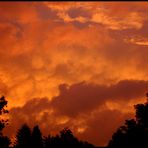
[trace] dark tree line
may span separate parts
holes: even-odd
[[[18,131],[16,135],[16,139],[14,144],[14,148],[43,148],[43,142],[42,135],[38,126],[34,126],[33,131],[31,131],[31,130],[27,124],[24,124]]]
[[[92,148],[96,147],[92,145],[85,141],[81,141],[76,138],[73,134],[71,130],[67,128],[63,129],[60,133],[55,136],[49,135],[45,137],[43,137],[38,125],[33,127],[33,129],[32,129],[26,124],[24,124],[17,132],[15,141],[11,148]],[[109,142],[107,146],[109,148],[125,148],[129,147],[144,148],[148,148],[148,102],[147,102],[143,104],[138,104],[134,106],[135,108],[135,117],[134,119],[126,120],[125,121],[124,125],[120,126],[117,130],[112,136],[112,138]],[[8,120],[2,120],[1,118],[0,123],[0,148],[10,148],[11,141],[8,137],[3,135],[3,130],[7,124]],[[1,97],[0,100],[0,115],[2,115],[8,113],[8,110],[4,109],[7,105],[7,101],[5,99],[5,97]]]
[[[47,137],[43,137],[38,125],[33,127],[32,131],[31,128],[26,124],[24,124],[17,132],[15,141],[11,147],[14,148],[94,148],[94,146],[93,145],[88,143],[88,142],[78,140],[73,134],[71,130],[67,128],[63,129],[60,133],[55,136],[48,135]],[[10,139],[2,134],[2,131],[5,126],[6,126],[8,121],[6,120],[0,120],[0,148],[10,148],[10,143],[11,145]],[[4,108],[7,106],[7,102],[5,99],[5,97],[1,97],[0,100],[0,115],[7,113],[9,112]]]
[[[58,135],[54,136],[48,135],[50,136],[44,137],[43,138],[40,130],[38,126],[35,126],[31,132],[31,130],[27,124],[24,124],[18,131],[16,137],[16,139],[15,143],[13,147],[16,148],[93,148],[94,146],[86,142],[80,141],[75,137],[74,136],[70,129],[66,128],[61,131]]]

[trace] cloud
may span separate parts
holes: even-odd
[[[67,126],[71,128],[74,132],[77,135],[93,142],[97,144],[97,138],[99,138],[99,132],[102,137],[98,142],[102,144],[106,143],[108,139],[111,135],[113,131],[126,117],[132,117],[132,109],[129,113],[128,107],[129,109],[129,104],[130,100],[137,100],[144,97],[148,87],[148,81],[129,80],[125,80],[109,86],[105,85],[99,85],[86,83],[84,82],[71,85],[63,84],[59,85],[59,95],[52,98],[53,99],[43,98],[36,98],[31,100],[26,103],[21,107],[15,107],[10,110],[10,125],[7,127],[5,132],[9,135],[15,134],[17,128],[18,128],[24,123],[28,123],[32,128],[34,124],[39,124],[44,134],[46,135],[50,132],[55,134],[56,133],[63,128]],[[113,106],[111,107],[106,104],[109,102],[120,104],[117,108]],[[102,123],[105,126],[102,129]],[[91,137],[92,137],[95,136],[94,141]],[[124,105],[121,110],[120,106]],[[124,113],[124,109],[128,111]],[[110,124],[114,120],[114,124]],[[119,118],[115,119],[118,115]],[[130,104],[130,107],[134,104]],[[97,135],[96,131],[98,133],[98,137]]]
[[[132,37],[134,38],[126,39],[125,40],[125,41],[130,43],[143,46],[147,46],[148,44],[148,39],[147,38],[139,37]]]
[[[1,55],[0,62],[2,76],[5,75],[4,83],[9,87],[8,94],[8,98],[17,98],[9,100],[14,104],[18,106],[24,104],[26,102],[26,98],[40,97],[46,96],[50,98],[58,93],[58,85],[61,83],[73,84],[82,81],[92,81],[95,83],[113,83],[125,79],[147,79],[146,75],[147,70],[139,71],[141,63],[143,65],[147,64],[142,59],[147,59],[146,54],[141,53],[137,47],[124,42],[123,38],[116,33],[113,35],[111,30],[100,24],[89,21],[82,23],[77,20],[71,23],[61,21],[58,14],[64,11],[70,18],[75,19],[83,17],[87,20],[92,18],[94,14],[104,15],[108,18],[112,17],[112,13],[118,8],[112,4],[107,6],[102,3],[85,3],[86,8],[82,3],[30,3],[31,5],[25,2],[25,5],[16,3],[15,11],[12,3],[6,4],[1,2],[1,14],[0,31],[2,36],[3,36],[0,42],[0,51]],[[139,13],[129,12],[129,13],[138,16],[135,18],[139,19]],[[137,60],[138,53],[142,57]],[[105,8],[109,6],[109,13]],[[114,23],[120,20],[113,19]],[[123,15],[131,16],[132,15],[124,14]],[[20,90],[22,86],[23,90],[21,92]],[[119,13],[117,17],[118,18],[121,14]],[[137,29],[133,28],[134,32]],[[96,9],[98,5],[99,9]]]
[[[109,14],[109,16],[101,12],[94,14],[92,18],[92,22],[100,23],[106,26],[111,29],[116,30],[120,30],[132,28],[136,29],[140,29],[142,27],[143,23],[142,24],[142,19],[137,12],[132,12],[128,14],[129,15],[124,17],[126,18],[122,18],[119,22],[118,18],[112,18]]]
[[[83,134],[87,127],[85,114],[94,111],[98,108],[102,109],[104,105],[111,111],[122,108],[121,115],[131,111],[130,106],[139,98],[143,97],[147,89],[148,73],[147,54],[148,56],[147,43],[147,10],[148,8],[146,3],[137,2],[131,3],[124,2],[120,3],[104,2],[53,2],[44,2],[10,3],[0,2],[0,9],[1,16],[0,21],[0,32],[1,36],[0,45],[0,92],[6,94],[9,103],[9,107],[12,112],[12,120],[14,127],[19,126],[24,122],[29,122],[32,126],[35,121],[41,125],[45,134],[48,127],[44,121],[49,122],[50,130],[57,131],[66,125],[74,125],[71,127]],[[21,112],[16,115],[18,120],[14,121],[16,112]],[[41,107],[44,101],[47,105]],[[40,108],[35,113],[35,108]],[[56,126],[50,126],[55,122]],[[27,115],[30,114],[31,120]],[[59,90],[59,84],[65,84],[60,86]],[[31,98],[37,98],[34,100]]]
[[[109,140],[107,139],[111,139],[111,138],[113,134],[117,129],[119,126],[123,124],[125,119],[129,119],[133,117],[133,114],[131,113],[123,113],[118,110],[114,109],[115,110],[109,110],[111,109],[104,108],[104,109],[97,111],[99,110],[94,111],[86,121],[86,131],[85,129],[83,133],[78,133],[78,137],[80,137],[82,139],[90,141],[90,142],[95,144],[97,146],[106,146]]]
[[[143,21],[147,18],[143,17],[143,14],[139,13],[139,9],[137,7],[138,4],[134,3],[133,6],[130,4],[125,2],[123,3],[125,4],[121,5],[119,3],[113,4],[115,3],[106,3],[108,4],[101,2],[97,3],[91,2],[93,3],[80,3],[82,2],[76,3],[72,2],[67,4],[63,3],[60,5],[56,3],[46,3],[47,6],[51,9],[57,12],[59,17],[60,18],[65,22],[72,22],[77,21],[83,23],[89,22],[89,24],[94,23],[101,24],[106,27],[113,30],[121,30],[133,28],[136,29],[140,29],[143,25]],[[124,13],[121,11],[119,10],[123,10],[124,11]],[[135,8],[133,7],[135,5]],[[126,10],[126,12],[125,12],[124,10]],[[132,6],[132,10],[131,8]]]
[[[80,83],[69,86],[65,84],[59,86],[59,96],[53,98],[51,102],[52,106],[59,111],[59,113],[70,116],[76,116],[79,114],[89,112],[97,108],[103,104],[108,100],[114,101],[117,102],[122,100],[123,101],[134,99],[143,97],[147,91],[148,86],[148,82],[146,81],[125,80],[124,80],[117,83],[109,86],[103,85],[96,85],[92,84]]]

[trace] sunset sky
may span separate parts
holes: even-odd
[[[0,95],[4,95],[8,101],[9,117],[9,126],[6,127],[5,133],[12,138],[15,134],[17,129],[24,123],[28,123],[31,127],[38,124],[42,131],[43,135],[51,134],[55,134],[65,127],[69,127],[78,138],[89,142],[96,145],[105,145],[111,138],[112,134],[119,126],[123,124],[125,119],[134,118],[134,109],[133,105],[146,100],[145,92],[148,92],[148,2],[0,2]]]

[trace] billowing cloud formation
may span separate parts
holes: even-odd
[[[97,144],[97,140],[98,141],[103,144],[104,144],[111,135],[119,123],[123,122],[125,116],[128,117],[129,115],[127,108],[127,113],[124,114],[119,108],[114,108],[112,109],[107,106],[107,102],[117,102],[119,105],[121,101],[125,104],[128,104],[127,101],[134,100],[142,98],[147,91],[148,87],[148,81],[144,81],[124,80],[116,84],[108,86],[104,85],[98,85],[83,83],[74,84],[70,86],[63,84],[59,86],[59,95],[51,99],[51,101],[47,98],[37,98],[27,102],[23,107],[12,108],[10,111],[11,116],[10,120],[12,123],[8,129],[9,134],[15,133],[14,131],[21,125],[24,123],[27,123],[32,126],[36,123],[40,125],[45,134],[48,134],[48,132],[56,132],[61,129],[65,126],[69,126],[73,129],[75,133]],[[110,125],[113,121],[117,114],[120,118],[117,118],[115,123]],[[102,135],[102,140],[98,138],[99,134]],[[102,123],[105,128],[102,130]],[[109,114],[113,115],[108,118]],[[107,130],[106,127],[109,127],[111,128]],[[97,135],[95,139],[93,135]],[[93,138],[89,139],[88,137],[93,137]],[[124,110],[124,107],[121,108]],[[98,129],[98,131],[95,130]]]
[[[146,81],[139,81],[125,80],[113,85],[108,86],[104,85],[94,85],[83,83],[75,84],[67,88],[66,85],[60,85],[59,90],[60,88],[60,93],[58,97],[53,98],[51,103],[54,108],[58,108],[59,112],[64,114],[68,114],[70,116],[74,116],[80,113],[87,112],[97,108],[99,106],[103,104],[107,101],[109,100],[119,102],[123,99],[125,101],[143,97],[146,93],[148,89],[148,82]]]
[[[116,109],[116,114],[121,114],[121,118],[116,120],[115,125],[119,125],[119,120],[127,116],[132,112],[129,106],[133,105],[137,99],[143,97],[147,89],[148,71],[147,54],[148,56],[147,44],[148,34],[147,30],[148,20],[148,7],[147,3],[135,2],[131,3],[125,2],[120,3],[110,2],[38,2],[27,2],[23,3],[17,2],[11,3],[0,2],[0,33],[1,37],[0,44],[0,93],[7,96],[9,103],[9,109],[13,112],[17,111],[18,120],[12,119],[12,125],[18,125],[23,122],[28,121],[31,116],[27,118],[29,112],[28,108],[32,110],[32,125],[34,120],[42,126],[43,131],[47,131],[47,127],[44,122],[49,122],[49,124],[55,122],[58,126],[54,126],[52,131],[59,130],[60,126],[71,125],[80,132],[82,137],[84,136],[88,138],[88,134],[83,133],[88,131],[89,123],[96,125],[93,117],[86,120],[86,116],[88,112],[95,112],[99,106],[101,109],[93,116],[99,116],[101,120],[103,114],[108,114]],[[104,135],[102,139],[97,144],[106,142],[109,137]],[[34,111],[35,104],[32,103],[35,102],[39,110]],[[94,129],[91,128],[90,133],[93,133]],[[113,125],[110,125],[111,130],[113,130]],[[35,101],[31,98],[38,98]],[[106,109],[102,110],[105,104]],[[120,110],[123,104],[125,107]],[[46,101],[47,105],[40,105],[45,103]],[[33,105],[28,107],[28,103]],[[70,109],[69,104],[73,104]],[[42,114],[37,117],[37,113]],[[50,114],[50,120],[47,118]],[[86,83],[79,83],[84,81]],[[49,107],[51,109],[49,114]],[[56,114],[57,118],[53,115]]]
[[[48,3],[47,1],[46,5],[51,9],[54,11],[56,11],[58,16],[66,22],[75,22],[85,23],[89,22],[89,24],[94,23],[100,24],[103,25],[108,28],[115,30],[132,29],[132,28],[136,29],[140,29],[143,25],[143,21],[147,19],[147,16],[145,19],[143,12],[142,12],[144,7],[145,10],[147,10],[147,6],[143,7],[144,6],[144,2],[142,6],[137,3],[131,4],[126,2],[122,3],[123,5],[120,5],[120,3],[114,3],[110,2],[106,4],[101,2],[97,3],[96,2],[86,3],[81,2],[75,3],[76,2],[64,4],[66,3],[60,4],[60,5],[57,3]],[[138,4],[139,6],[137,9]],[[131,10],[132,8],[132,12]]]

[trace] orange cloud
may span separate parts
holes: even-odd
[[[102,85],[98,85],[83,83],[74,84],[70,86],[63,84],[59,86],[59,95],[52,98],[50,102],[48,98],[38,98],[30,100],[21,107],[15,107],[10,110],[10,124],[7,128],[5,132],[10,135],[15,134],[17,129],[24,123],[28,123],[31,127],[35,124],[39,124],[42,130],[45,135],[49,134],[49,132],[56,133],[63,128],[68,126],[80,137],[86,140],[90,140],[92,142],[96,144],[100,143],[101,144],[106,144],[108,139],[111,137],[113,130],[126,118],[124,117],[129,117],[133,115],[133,107],[131,110],[132,103],[129,102],[132,100],[139,101],[147,91],[148,83],[147,81],[137,81],[127,80],[125,81],[121,81],[117,84],[108,86]],[[117,107],[109,105],[109,107],[107,104],[109,101],[114,103],[115,101],[118,105]],[[111,124],[113,120],[117,116],[120,118],[117,118],[114,124]],[[102,129],[102,123],[105,126]],[[99,134],[103,136],[99,138]],[[46,121],[46,125],[44,124]]]
[[[50,129],[53,131],[57,131],[66,125],[70,125],[83,137],[91,138],[86,134],[87,132],[94,133],[94,129],[89,129],[89,123],[97,125],[94,121],[96,115],[101,119],[103,114],[107,115],[111,112],[117,115],[121,113],[121,117],[115,124],[110,126],[110,133],[121,120],[133,112],[129,108],[137,101],[133,98],[142,98],[147,89],[148,71],[147,57],[148,53],[147,46],[147,18],[147,3],[139,2],[122,2],[118,3],[112,2],[59,2],[25,2],[27,3],[20,2],[10,3],[0,2],[0,11],[1,15],[0,22],[0,32],[1,36],[0,45],[0,92],[8,97],[10,111],[12,108],[12,117],[16,110],[21,113],[17,115],[18,121],[15,122],[12,118],[12,124],[19,126],[18,122],[22,123],[31,118],[30,123],[32,126],[35,121],[41,125],[44,132],[49,128],[44,124],[45,119],[51,126],[54,122],[58,125]],[[35,101],[39,107],[40,98],[49,98],[44,100],[48,105],[43,107],[40,111],[31,110],[33,114],[28,117],[27,108],[32,109],[26,102],[30,102],[33,98],[39,98]],[[94,110],[99,106],[105,105],[107,109],[103,111],[99,111],[91,119],[86,119],[85,115],[87,110]],[[105,134],[98,143],[104,143],[109,137],[107,131],[103,130]],[[57,118],[53,117],[55,113],[51,108],[49,112],[50,102],[55,106]],[[59,84],[67,84],[68,88],[64,86],[59,90]],[[118,110],[123,105],[129,109]],[[75,120],[71,119],[73,114],[78,117]],[[68,104],[73,102],[73,107],[69,108]],[[37,120],[36,113],[41,115]],[[52,120],[47,119],[49,114]],[[82,80],[87,83],[82,85]],[[126,98],[127,104],[123,103]],[[75,96],[76,100],[73,100],[73,95]],[[138,91],[132,91],[131,88]],[[78,101],[82,103],[77,104]],[[91,97],[92,101],[89,101]],[[100,89],[98,90],[98,85]]]

